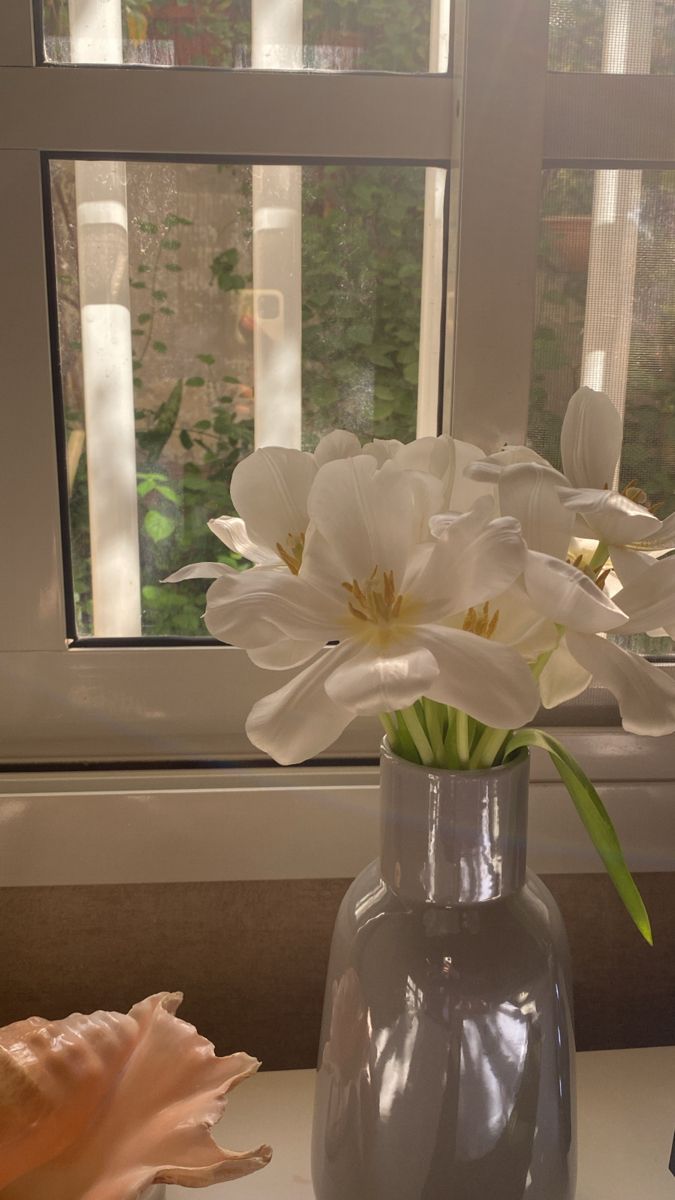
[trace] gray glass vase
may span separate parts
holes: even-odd
[[[364,870],[347,891],[337,919],[329,964],[317,1077],[311,1170],[318,1200],[573,1200],[576,1178],[574,1055],[568,947],[560,913],[549,891],[526,866],[529,759],[525,751],[509,765],[482,771],[456,772],[418,766],[396,757],[384,742],[382,750],[381,791],[381,858]]]

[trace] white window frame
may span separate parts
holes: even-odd
[[[244,736],[244,719],[255,699],[281,684],[283,677],[255,669],[240,650],[210,645],[68,646],[56,459],[61,431],[55,430],[43,204],[43,154],[208,156],[269,162],[321,159],[395,161],[451,167],[451,232],[442,426],[463,439],[489,445],[525,440],[531,366],[541,166],[675,167],[675,77],[547,74],[548,6],[545,0],[500,0],[497,23],[494,0],[456,0],[453,77],[352,73],[344,74],[36,65],[31,0],[4,0],[0,16],[0,262],[1,391],[11,415],[10,434],[0,442],[0,489],[5,489],[2,558],[5,570],[0,629],[0,763],[12,764],[245,762],[259,758]],[[588,724],[592,725],[593,754],[658,781],[675,775],[675,739],[636,738],[621,731],[616,705],[608,694],[596,689],[545,718],[568,728],[568,744],[589,762]],[[376,721],[358,720],[326,754],[328,763],[372,758],[379,736]],[[162,114],[139,123],[137,113]]]

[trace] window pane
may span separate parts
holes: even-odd
[[[593,171],[557,169],[544,172],[529,440],[533,446],[559,467],[558,447],[561,424],[568,398],[582,383],[606,391],[624,416],[624,441],[619,484],[622,490],[633,483],[643,490],[660,517],[675,511],[675,202],[675,171]],[[639,637],[628,644],[651,654],[670,653],[673,645],[668,639]]]
[[[120,62],[137,64],[234,68],[259,67],[331,70],[377,70],[416,72],[447,70],[451,0],[310,0],[214,0],[174,3],[169,0],[43,0],[45,57],[52,62]]]
[[[204,581],[161,589],[160,579],[187,562],[217,559],[243,566],[206,528],[207,519],[232,512],[228,489],[233,467],[256,443],[314,447],[321,435],[340,426],[362,437],[415,437],[420,324],[429,292],[440,290],[440,256],[430,280],[422,269],[425,186],[442,172],[417,167],[324,165],[304,168],[150,162],[77,162],[51,162],[51,194],[54,230],[62,393],[65,413],[70,522],[76,625],[79,636],[202,635]]]
[[[672,0],[552,0],[550,25],[549,68],[555,71],[671,74],[675,69],[675,6]]]

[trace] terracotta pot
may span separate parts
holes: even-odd
[[[548,249],[550,258],[557,269],[570,272],[581,272],[587,270],[590,249],[591,215],[555,215],[543,217],[542,224],[548,235]]]

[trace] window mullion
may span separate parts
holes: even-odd
[[[450,158],[450,127],[438,114],[450,111],[453,83],[447,76],[270,71],[222,71],[185,68],[166,70],[111,66],[44,66],[29,71],[10,67],[0,68],[0,111],[13,114],[0,133],[1,143],[8,148],[37,148],[103,156],[225,156],[250,160],[341,159],[445,164]]]
[[[534,316],[538,211],[540,201],[545,89],[548,43],[548,5],[538,0],[500,0],[497,16],[494,0],[464,0],[456,19],[456,30],[462,25],[464,36],[456,35],[456,86],[461,135],[460,181],[454,195],[455,213],[451,211],[450,224],[458,228],[454,338],[448,337],[445,379],[447,398],[444,425],[458,437],[493,449],[505,441],[522,442],[526,432]],[[450,281],[448,311],[451,320],[455,286]],[[455,275],[450,253],[451,279]]]
[[[546,166],[566,165],[587,168],[675,168],[675,75],[634,75],[552,72],[547,76],[544,141],[544,160]]]
[[[0,38],[0,66],[35,66],[35,42],[33,18],[33,6],[31,0],[3,0],[2,11],[2,30]]]
[[[43,650],[64,648],[66,635],[55,438],[41,191],[41,156],[35,151],[0,151],[0,260],[3,266],[0,282],[0,328],[2,332],[2,353],[0,357],[0,391],[6,406],[6,434],[0,441],[0,476],[3,490],[2,555],[4,577],[0,648],[8,650]]]

